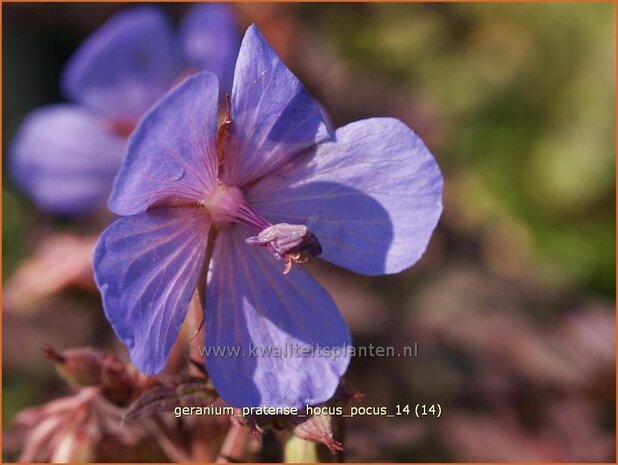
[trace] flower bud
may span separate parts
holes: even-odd
[[[92,386],[100,384],[101,380],[101,358],[100,354],[92,349],[86,348],[71,349],[61,352],[56,351],[51,345],[47,345],[43,350],[45,357],[54,361],[57,372],[62,378],[70,384],[80,386]]]
[[[133,396],[136,386],[134,376],[129,372],[129,368],[127,364],[109,353],[102,357],[101,381],[103,388],[103,393],[106,398],[117,405],[122,405],[128,402]]]

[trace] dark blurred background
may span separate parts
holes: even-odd
[[[415,267],[399,275],[377,278],[361,277],[321,262],[309,264],[322,284],[331,292],[350,324],[356,344],[408,345],[418,342],[417,358],[356,358],[347,377],[350,388],[366,393],[361,405],[394,406],[398,404],[441,403],[441,419],[367,417],[347,420],[346,459],[356,461],[615,461],[615,5],[602,3],[500,4],[439,4],[235,4],[240,31],[253,21],[327,111],[336,127],[370,116],[394,116],[406,122],[426,141],[445,174],[445,214],[425,256]],[[40,214],[14,187],[5,171],[3,178],[3,420],[6,457],[14,459],[18,441],[9,434],[15,413],[68,392],[40,351],[47,341],[61,348],[86,345],[122,351],[104,317],[80,257],[90,252],[69,241],[101,230],[107,218],[63,219]],[[3,154],[25,114],[42,105],[63,101],[58,80],[63,64],[84,38],[124,5],[116,4],[64,4],[3,4]],[[161,5],[177,22],[187,5]],[[55,248],[44,241],[52,236],[69,242]]]

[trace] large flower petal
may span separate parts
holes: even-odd
[[[98,241],[94,255],[94,269],[96,282],[101,292],[106,315],[118,336],[127,347],[134,365],[146,374],[155,374],[162,370],[180,330],[203,267],[209,227],[209,222],[204,211],[196,208],[161,208],[137,215],[120,218],[105,230]]]
[[[180,38],[185,59],[185,64],[190,69],[198,71],[210,71],[216,74],[219,79],[220,87],[220,92],[231,92],[234,69],[240,44],[238,29],[233,12],[228,4],[209,3],[211,4],[199,4],[191,7],[184,17],[180,27]]]
[[[323,245],[322,258],[356,272],[371,275],[396,273],[413,265],[423,254],[442,211],[442,199],[443,178],[435,160],[420,138],[400,121],[388,118],[376,118],[352,123],[336,131],[334,140],[319,145],[314,152],[298,157],[275,174],[261,180],[248,192],[248,199],[270,222],[306,223]]]
[[[103,206],[111,190],[112,182],[121,162],[125,144],[124,140],[112,134],[106,127],[104,121],[86,109],[70,105],[54,105],[39,109],[27,116],[18,131],[11,145],[9,157],[9,169],[17,185],[28,194],[39,208],[50,213],[69,214],[78,214],[90,212]]]
[[[216,241],[206,294],[205,316],[206,320],[206,367],[220,395],[233,406],[275,406],[300,407],[325,401],[332,396],[349,362],[350,335],[347,326],[329,295],[305,270],[293,270],[287,275],[281,275],[282,267],[266,249],[248,246],[243,241],[250,233],[242,227],[235,226],[221,232]],[[318,345],[328,351],[320,351]]]
[[[241,185],[258,178],[284,163],[300,151],[329,136],[328,131],[318,106],[299,81],[284,64],[263,37],[254,24],[247,31],[242,42],[235,71],[232,95],[232,123],[228,145],[225,155],[224,179],[228,184]]]
[[[76,100],[115,118],[135,120],[171,86],[179,71],[178,60],[175,56],[172,31],[164,15],[157,9],[149,7],[139,7],[122,12],[116,15],[89,37],[85,41],[70,60],[63,74],[63,89],[68,96]]]
[[[144,117],[130,138],[126,159],[116,179],[109,202],[110,209],[117,214],[125,215],[138,213],[158,204],[167,206],[199,202],[215,188],[217,176],[216,134],[218,90],[216,75],[204,72],[187,78],[160,100]]]

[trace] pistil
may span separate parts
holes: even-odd
[[[293,265],[297,265],[307,262],[310,256],[317,256],[321,254],[322,247],[316,236],[304,225],[297,225],[282,223],[274,225],[262,217],[260,213],[250,206],[245,200],[241,190],[237,187],[231,187],[220,183],[214,193],[203,201],[203,205],[208,211],[215,227],[221,228],[237,222],[245,226],[258,234],[246,239],[246,243],[251,246],[268,247],[275,259],[285,261],[284,274],[288,273]]]

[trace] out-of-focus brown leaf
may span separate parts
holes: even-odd
[[[213,402],[218,399],[218,395],[210,382],[203,378],[191,376],[181,376],[172,378],[160,384],[155,385],[139,397],[128,409],[123,419],[124,424],[143,417],[150,416],[163,411],[170,411],[177,407],[203,406]]]
[[[415,319],[414,324],[427,330],[445,345],[464,353],[478,364],[508,370],[537,386],[553,386],[560,389],[567,387],[580,389],[589,387],[596,377],[612,370],[614,349],[614,318],[610,308],[599,307],[592,311],[576,309],[562,324],[550,321],[542,325],[526,314],[527,299],[520,293],[515,293],[507,280],[499,279],[473,266],[467,266],[453,269],[430,287],[419,300],[419,311],[412,315]],[[535,300],[536,305],[552,305],[552,295],[533,295],[525,297]]]
[[[96,290],[92,272],[92,255],[97,236],[79,236],[67,234],[56,234],[48,237],[41,242],[31,257],[22,264],[4,286],[3,302],[5,310],[14,311],[19,311],[32,308],[40,301],[71,286],[92,290]]]
[[[604,410],[588,400],[577,396],[572,395],[565,398],[553,401],[548,407],[545,421],[545,430],[558,444],[559,449],[563,452],[563,457],[577,461],[608,462],[612,461],[615,456],[615,435],[604,429],[597,419],[598,415]]]
[[[533,435],[529,434],[509,418],[498,416],[462,414],[451,414],[445,421],[443,426],[439,431],[447,448],[457,451],[461,459],[465,461],[493,462],[528,461],[559,461],[563,459],[556,444],[548,438],[541,435]]]
[[[98,387],[82,387],[73,395],[54,400],[44,405],[23,410],[15,417],[14,425],[22,436],[22,446],[19,460],[25,462],[45,462],[49,461],[76,462],[97,459],[96,445],[101,440],[108,439],[119,447],[131,448],[144,438],[145,432],[140,424],[120,427],[121,409],[113,405],[103,398]]]

